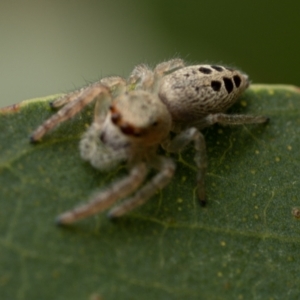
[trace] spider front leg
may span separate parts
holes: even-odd
[[[131,211],[137,207],[143,205],[147,201],[159,190],[164,188],[170,181],[174,174],[175,170],[175,165],[173,161],[169,159],[162,157],[158,157],[157,166],[155,166],[159,169],[159,173],[151,179],[149,183],[144,186],[139,190],[130,198],[126,200],[118,206],[109,211],[108,216],[110,218],[117,218]]]
[[[79,95],[74,101],[70,102],[61,109],[47,120],[34,131],[29,140],[33,143],[36,142],[42,138],[45,134],[60,123],[67,120],[71,118],[82,110],[83,108],[96,99],[98,99],[98,101],[102,101],[106,99],[111,99],[111,96],[109,88],[103,85],[97,86],[92,86]]]
[[[194,142],[195,155],[194,160],[196,164],[198,170],[197,175],[197,192],[198,196],[201,206],[206,206],[205,181],[205,176],[207,168],[207,164],[206,145],[204,137],[202,133],[196,128],[192,127],[185,130],[179,134],[172,140],[168,139],[162,143],[162,147],[169,152],[178,153],[184,150],[184,149],[190,142]]]
[[[96,86],[100,86],[104,85],[108,87],[112,93],[113,92],[116,91],[117,94],[119,94],[126,90],[126,81],[124,78],[117,76],[113,76],[109,77],[106,77],[101,79],[101,80],[90,85],[82,88],[78,90],[67,94],[60,97],[54,101],[49,103],[52,108],[58,108],[63,106],[77,99],[87,90],[92,88]]]
[[[96,194],[88,203],[66,212],[57,217],[56,222],[59,225],[65,225],[73,223],[79,220],[95,214],[100,212],[108,208],[114,204],[118,200],[128,195],[137,189],[141,185],[145,178],[147,174],[147,169],[145,163],[140,163],[132,168],[128,176],[114,183],[107,189]]]
[[[53,108],[59,108],[77,99],[86,89],[85,87],[76,91],[68,93],[69,94],[64,95],[53,101],[49,103],[50,107]]]

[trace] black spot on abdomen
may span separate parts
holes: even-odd
[[[237,88],[239,87],[241,83],[241,79],[240,76],[236,75],[233,77],[233,78],[235,85]]]
[[[217,71],[220,72],[224,71],[223,67],[215,65],[211,65],[211,69],[212,68]]]
[[[224,76],[223,81],[225,85],[225,87],[229,95],[233,90],[234,86],[232,80],[229,78],[225,77]]]
[[[204,67],[201,67],[198,69],[201,73],[206,74],[211,74],[212,72],[212,70],[208,68]]]
[[[219,91],[221,87],[222,83],[220,81],[216,81],[214,80],[212,81],[211,82],[211,86],[214,91]]]

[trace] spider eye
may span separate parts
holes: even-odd
[[[152,126],[157,126],[158,125],[158,121],[154,121],[152,124]]]

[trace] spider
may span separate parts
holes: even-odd
[[[189,143],[193,143],[195,151],[194,159],[197,167],[197,194],[202,206],[206,203],[204,180],[207,167],[206,149],[204,137],[200,130],[216,123],[223,125],[235,125],[255,123],[264,123],[268,121],[268,117],[234,114],[230,115],[225,113],[228,108],[234,104],[239,96],[249,85],[248,77],[239,71],[218,65],[200,65],[186,66],[182,59],[173,59],[157,65],[153,70],[144,64],[136,66],[127,80],[121,77],[107,77],[86,87],[61,97],[49,104],[54,108],[63,107],[35,130],[30,138],[31,142],[37,142],[49,131],[60,123],[69,119],[78,113],[88,104],[95,100],[94,118],[93,122],[80,141],[80,152],[83,159],[90,162],[92,166],[102,171],[108,170],[122,162],[127,162],[129,172],[127,176],[118,180],[105,189],[93,195],[87,203],[63,213],[57,217],[57,224],[61,225],[70,224],[84,218],[110,208],[118,200],[129,197],[108,212],[109,218],[118,218],[143,204],[159,190],[164,188],[171,180],[175,171],[175,164],[171,158],[156,154],[160,146],[168,152],[175,153],[181,152]],[[158,173],[142,186],[150,168],[156,169]]]

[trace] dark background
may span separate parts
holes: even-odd
[[[299,85],[299,64],[300,44],[299,40],[300,18],[300,1],[257,1],[245,1],[235,0],[231,1],[211,0],[204,1],[180,0],[130,0],[64,1],[54,0],[50,1],[40,0],[16,1],[0,0],[0,65],[1,69],[0,82],[1,95],[0,106],[8,105],[26,99],[69,91],[108,75],[117,75],[127,76],[134,65],[143,62],[153,65],[161,61],[179,56],[191,63],[207,62],[220,63],[237,67],[248,73],[254,83],[283,83]]]

